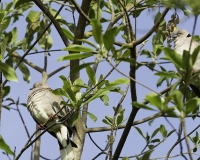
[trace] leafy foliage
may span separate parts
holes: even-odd
[[[132,153],[137,160],[146,160],[151,158],[153,152],[162,144],[169,140],[170,136],[176,137],[175,131],[178,135],[178,139],[187,139],[189,137],[193,146],[193,152],[197,152],[199,143],[199,134],[197,130],[195,135],[185,135],[181,138],[184,129],[186,118],[194,119],[198,116],[200,100],[189,87],[191,84],[199,88],[199,73],[191,74],[193,71],[192,67],[195,63],[200,51],[200,45],[191,53],[185,50],[182,57],[174,51],[174,49],[165,46],[165,40],[170,37],[171,28],[176,28],[180,20],[173,17],[177,14],[179,10],[186,16],[193,14],[196,18],[199,14],[199,1],[181,0],[183,1],[171,0],[167,1],[147,0],[138,1],[128,0],[124,1],[118,0],[105,1],[101,0],[82,1],[82,5],[79,1],[68,1],[64,8],[66,9],[60,12],[57,7],[66,3],[65,1],[30,1],[14,0],[11,2],[1,3],[0,12],[0,79],[1,85],[0,94],[2,106],[10,111],[15,110],[20,114],[18,109],[10,107],[12,105],[21,105],[26,107],[26,103],[19,103],[19,98],[16,102],[13,97],[9,97],[11,92],[13,92],[11,84],[22,80],[21,75],[26,83],[30,83],[34,73],[29,67],[39,72],[42,76],[42,80],[45,81],[70,65],[70,71],[62,73],[59,77],[62,81],[62,86],[51,91],[56,95],[65,97],[68,100],[61,102],[67,107],[70,114],[66,116],[68,125],[72,127],[76,126],[77,131],[81,137],[77,140],[78,136],[74,136],[75,141],[79,144],[78,148],[84,148],[84,141],[87,132],[93,132],[110,131],[107,137],[107,145],[97,157],[102,155],[107,151],[107,156],[111,159],[118,159],[121,153],[114,150],[113,144],[121,147],[129,134],[132,125],[140,135],[140,141],[145,141],[145,146],[140,153]],[[161,88],[166,87],[166,89],[160,93],[147,83],[151,80],[151,76],[145,79],[145,84],[140,83],[138,77],[145,74],[140,71],[146,67],[158,79],[154,86]],[[138,25],[139,20],[146,21],[144,14],[148,12],[147,19],[152,12],[154,15],[153,26],[147,25],[148,33],[142,31],[142,36],[138,35],[140,28]],[[167,122],[152,127],[150,131],[143,129],[141,123],[149,122],[149,125],[155,125],[154,121],[161,120],[163,116]],[[14,153],[0,135],[0,148],[7,154],[14,155]],[[106,126],[94,129],[89,126],[87,122],[87,116],[94,122],[103,122]],[[151,92],[145,90],[143,96],[145,101],[141,102],[137,100],[140,90],[136,84],[140,84]],[[180,130],[175,127],[171,131],[168,127],[168,123],[173,126],[168,120],[172,118],[178,120],[180,124]],[[41,58],[34,65],[32,57],[39,57],[40,52],[44,52],[44,67],[40,67]],[[119,128],[126,128],[124,132],[120,138],[124,141],[119,144],[115,140]],[[95,104],[93,108],[100,108],[104,118],[101,120],[97,109],[93,114],[90,110],[92,104]],[[136,121],[135,118],[138,114],[138,110],[143,115],[155,113],[155,114]],[[164,66],[164,63],[170,63],[177,67],[178,72],[173,69]],[[49,59],[58,61],[50,64],[54,71],[49,73]],[[58,39],[64,42],[60,48],[55,50]],[[169,9],[174,12],[174,8],[176,9],[175,13],[171,15],[171,20],[165,18],[166,14],[170,17]],[[60,65],[66,61],[70,64],[56,68],[57,64]],[[113,106],[112,114],[105,111],[111,106]],[[149,40],[152,46],[150,50],[146,45]],[[121,159],[126,160],[131,159],[126,155]],[[195,35],[194,39],[199,42],[199,36]],[[81,158],[81,149],[76,156]],[[6,85],[7,81],[11,81],[11,83]],[[50,58],[50,52],[54,55]],[[54,53],[58,51],[63,54]],[[19,23],[23,20],[23,25]],[[117,71],[120,75],[115,74]],[[124,98],[128,103],[124,102]]]

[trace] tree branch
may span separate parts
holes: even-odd
[[[24,58],[23,61],[25,63],[34,69],[41,73],[42,73],[43,69],[36,65]],[[21,59],[22,58],[18,53],[14,52],[13,51],[12,56],[18,59]],[[10,48],[7,47],[6,50],[9,51],[10,51]]]
[[[86,21],[90,22],[91,20],[85,13],[78,4],[75,0],[71,0],[71,1],[74,5],[78,12],[78,13],[84,17]]]
[[[48,73],[48,78],[49,78],[60,71],[70,66],[70,64],[67,64],[55,70],[49,74]]]
[[[63,5],[62,5],[54,17],[53,16],[50,12],[40,0],[33,0],[38,7],[44,12],[49,19],[50,19],[51,23],[53,23],[60,36],[66,47],[70,45],[70,43],[64,33],[62,29],[56,19],[57,16],[63,8],[65,6]]]
[[[85,130],[85,126],[83,125],[82,118],[80,118],[75,125],[77,130],[77,135],[75,135],[74,136],[73,141],[77,144],[78,148],[75,148],[74,150],[76,157],[75,155],[75,160],[80,160],[80,159],[83,149],[85,138],[86,133]],[[86,26],[86,21],[85,17],[81,14],[80,13],[77,26],[74,39],[73,44],[80,44],[81,46],[82,42],[80,41],[77,40],[83,38]],[[81,9],[87,16],[89,11],[91,0],[84,0],[82,2]],[[71,71],[74,67],[79,66],[79,60],[73,60],[71,61],[70,62],[70,69]],[[72,75],[70,75],[70,78],[72,83],[77,79],[81,76],[80,75],[79,71]],[[79,137],[82,138],[80,143]],[[70,52],[70,54],[73,54],[73,52]],[[80,137],[76,136],[79,135],[79,136]]]
[[[140,39],[133,42],[133,46],[135,46],[141,43],[146,40],[150,35],[151,37],[151,34],[155,31],[162,21],[168,12],[169,10],[169,8],[165,8],[165,9],[157,21],[147,34],[145,35],[141,38]]]

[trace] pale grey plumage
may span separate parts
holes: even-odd
[[[172,34],[173,39],[174,37],[174,48],[177,53],[182,56],[183,55],[183,51],[185,50],[189,51],[191,40],[192,40],[191,48],[190,50],[190,54],[192,54],[195,48],[200,45],[200,43],[197,42],[193,40],[188,31],[184,30],[183,30],[177,29],[179,30],[175,30]],[[195,62],[193,66],[193,72],[199,72],[200,70],[200,53],[199,53]]]
[[[50,119],[48,118],[52,116],[62,107],[62,105],[60,105],[61,101],[65,101],[64,100],[61,96],[54,95],[52,92],[50,87],[46,84],[42,82],[36,82],[33,87],[29,94],[27,103],[28,109],[34,120],[39,124],[43,124]],[[60,147],[61,159],[64,160],[73,160],[74,158],[73,148],[69,139],[69,132],[67,126],[64,124],[58,124],[49,129],[48,132],[53,136],[58,139],[58,142]],[[65,111],[64,108],[58,115],[53,118],[53,120],[48,122],[45,126],[46,127],[47,127],[54,123],[59,121],[59,119],[66,114],[67,111],[65,107]]]

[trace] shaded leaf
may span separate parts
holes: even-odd
[[[161,134],[164,138],[167,137],[167,131],[164,125],[160,125],[160,132]]]
[[[103,36],[104,45],[107,51],[109,51],[113,45],[116,35],[117,31],[117,27],[116,27],[106,30],[105,34]]]
[[[80,118],[80,112],[76,111],[74,113],[73,112],[71,117],[69,117],[68,121],[67,121],[70,126],[73,127]]]
[[[10,86],[4,86],[2,92],[2,96],[3,98],[7,96],[9,94],[10,90]]]
[[[77,72],[81,70],[82,69],[86,68],[86,67],[95,63],[96,62],[88,62],[90,63],[86,63],[76,66],[71,70],[70,71],[70,75],[72,75]]]
[[[160,71],[162,72],[158,72],[153,75],[161,76],[165,78],[176,78],[180,79],[183,78],[179,76],[174,72]]]
[[[143,136],[142,130],[138,127],[134,127],[143,138],[145,139],[144,134]]]
[[[95,19],[93,19],[93,21],[92,19],[90,23],[92,26],[93,31],[92,29],[92,32],[95,40],[101,47],[103,44],[103,39],[102,30],[102,26],[100,22],[101,21],[99,21]]]
[[[97,98],[101,96],[105,95],[109,93],[109,90],[105,89],[99,89],[95,95],[94,95],[84,103],[84,105]]]
[[[132,102],[132,104],[134,107],[141,108],[149,110],[155,110],[151,108],[142,103],[134,102]]]
[[[5,152],[14,156],[14,153],[6,143],[1,135],[0,136],[0,148],[5,151]]]
[[[90,81],[94,86],[96,83],[96,78],[94,70],[88,65],[86,67],[86,71]]]
[[[23,75],[23,79],[29,83],[30,81],[30,77],[31,79],[30,74],[28,67],[22,62],[21,64],[20,62],[19,68]]]

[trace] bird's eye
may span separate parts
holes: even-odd
[[[181,34],[181,32],[179,32],[176,34],[180,36]]]

